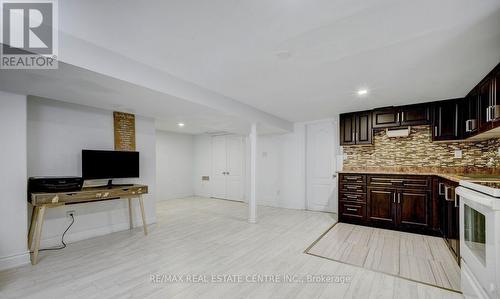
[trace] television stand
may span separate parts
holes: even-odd
[[[100,187],[92,187],[84,188],[80,191],[70,192],[52,192],[47,193],[39,192],[31,193],[28,200],[33,207],[33,211],[31,221],[28,237],[28,248],[33,251],[31,259],[33,265],[37,264],[42,228],[44,220],[44,216],[47,209],[60,207],[65,205],[76,204],[86,204],[103,201],[121,199],[128,199],[129,219],[130,229],[133,229],[133,212],[132,199],[138,199],[142,220],[144,235],[148,235],[143,199],[143,195],[148,193],[148,186],[144,185],[132,185],[129,187],[119,187],[115,185],[110,190],[106,186]]]

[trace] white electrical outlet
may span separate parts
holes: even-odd
[[[459,159],[463,158],[462,157],[462,150],[455,150],[454,153],[454,158]]]
[[[71,218],[73,216],[74,218],[75,214],[76,214],[74,210],[71,210],[66,212],[66,217]]]

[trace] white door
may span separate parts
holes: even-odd
[[[210,184],[212,197],[221,198],[226,198],[226,140],[225,136],[212,136],[212,176]]]
[[[212,197],[239,201],[243,201],[243,190],[244,158],[243,139],[239,136],[216,136],[212,137],[212,177],[211,181],[212,189]]]
[[[243,201],[243,171],[244,155],[243,146],[243,142],[242,137],[236,136],[226,136],[226,152],[227,158],[226,163],[226,191],[227,197],[225,198],[232,200]]]
[[[306,163],[307,205],[307,209],[318,211],[337,212],[338,206],[336,192],[335,153],[335,131],[333,122],[326,121],[307,125],[306,138]]]

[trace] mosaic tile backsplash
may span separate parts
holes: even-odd
[[[384,130],[375,132],[374,135],[374,144],[371,146],[344,146],[344,152],[347,156],[347,160],[344,160],[344,169],[364,167],[368,168],[381,167],[432,167],[455,168],[469,168],[496,169],[500,168],[500,157],[497,150],[500,146],[500,138],[492,139],[483,141],[437,142],[431,142],[431,131],[430,126],[417,126],[411,128],[410,136],[401,138],[388,138]],[[454,152],[459,149],[462,150],[462,158],[454,158]]]

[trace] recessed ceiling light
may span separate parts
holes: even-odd
[[[274,53],[278,58],[282,59],[286,59],[290,58],[292,54],[291,51],[287,50],[279,50]]]
[[[368,94],[368,90],[366,89],[359,89],[357,92],[358,95],[361,96],[366,95]]]
[[[185,124],[183,123],[178,123],[179,128],[180,127],[184,127]]]

